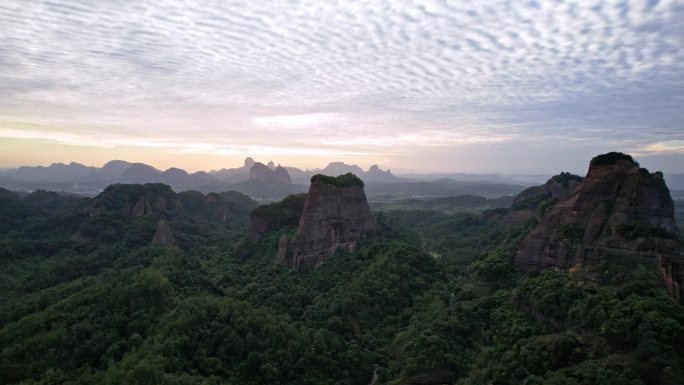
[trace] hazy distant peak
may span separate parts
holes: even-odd
[[[289,174],[285,168],[280,167],[273,169],[266,165],[260,162],[256,162],[250,171],[250,180],[259,180],[271,182],[274,181],[287,184],[291,184],[291,178]],[[273,164],[270,161],[269,164]]]
[[[174,167],[172,167],[168,169],[163,173],[170,175],[179,176],[185,176],[189,174],[185,171],[185,170]]]
[[[144,163],[134,163],[130,166],[129,170],[146,170],[155,171],[159,173],[161,173],[161,171],[157,169],[152,166],[148,165]]]
[[[143,163],[133,163],[130,167],[123,171],[121,175],[117,178],[120,182],[125,183],[139,183],[156,182],[158,177],[162,172],[153,167]]]
[[[109,180],[117,178],[122,175],[122,173],[132,165],[132,163],[121,160],[112,160],[103,165],[98,174],[98,179],[103,180]]]
[[[132,163],[122,160],[111,160],[104,164],[102,168],[108,167],[119,166],[130,166]]]
[[[349,165],[343,162],[331,162],[319,173],[326,175],[340,175],[345,174],[350,172],[359,175],[363,175],[364,171],[360,167],[356,165]]]
[[[387,170],[383,170],[376,164],[375,164],[370,167],[369,168],[367,172],[370,175],[390,175],[391,173],[389,169]]]
[[[75,162],[71,162],[68,164],[63,163],[59,162],[60,163],[53,163],[49,166],[47,167],[62,167],[81,168],[90,168],[80,163]],[[41,167],[43,166],[39,166],[37,167]]]

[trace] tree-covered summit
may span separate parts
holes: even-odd
[[[620,161],[627,161],[631,163],[635,166],[639,166],[639,163],[634,160],[630,155],[619,152],[610,152],[608,153],[599,155],[593,158],[590,162],[590,166],[604,166],[611,165],[615,164]]]
[[[364,187],[364,182],[351,172],[350,172],[345,174],[335,177],[319,174],[314,175],[311,179],[311,183],[323,183],[330,184],[335,186],[347,188],[356,186],[360,187]]]

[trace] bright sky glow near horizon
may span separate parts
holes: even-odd
[[[5,0],[0,3],[0,167],[74,161],[98,167],[111,158],[145,162],[162,169],[175,166],[197,171],[239,166],[245,156],[305,168],[323,167],[332,160],[397,170],[536,173],[583,172],[591,156],[613,150],[631,153],[646,167],[684,173],[684,3],[680,1],[436,1],[180,1],[129,1]]]

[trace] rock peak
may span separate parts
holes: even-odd
[[[295,268],[306,267],[316,268],[333,256],[340,249],[351,251],[355,249],[359,241],[369,232],[376,228],[376,223],[370,211],[363,188],[363,182],[352,173],[334,177],[318,174],[313,177],[309,191],[306,196],[303,210],[299,223],[298,235],[292,241],[292,255],[291,266]]]
[[[552,266],[566,268],[581,265],[585,266],[598,264],[603,257],[609,255],[633,255],[658,263],[661,271],[669,271],[670,277],[664,276],[672,295],[679,298],[681,279],[678,272],[680,265],[684,267],[681,246],[676,240],[673,202],[668,189],[660,173],[651,173],[640,167],[629,155],[618,153],[609,153],[593,158],[587,175],[570,193],[548,209],[541,218],[538,225],[522,242],[516,254],[515,263],[517,269],[524,271]]]

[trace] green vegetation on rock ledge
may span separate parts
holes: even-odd
[[[364,183],[362,180],[352,173],[345,173],[347,174],[340,175],[336,177],[329,176],[321,174],[317,174],[311,177],[311,183],[317,183],[315,182],[330,184],[335,186],[347,188],[356,186],[360,187],[364,187]]]

